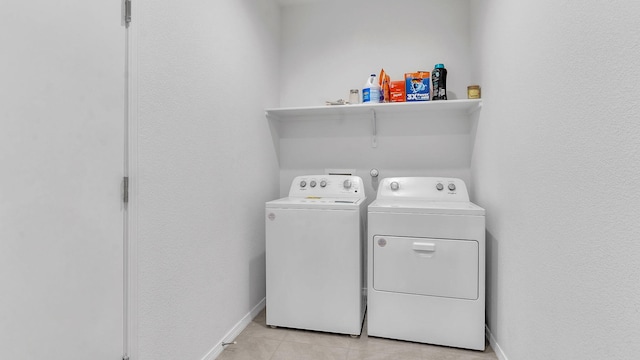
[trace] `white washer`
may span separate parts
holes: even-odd
[[[355,335],[360,335],[366,306],[366,234],[366,201],[362,179],[356,176],[335,175],[297,176],[292,183],[288,197],[266,203],[266,321],[267,325]]]
[[[465,184],[462,180],[453,178],[417,177],[401,177],[383,179],[379,185],[377,199],[368,206],[368,334],[374,336],[479,350],[485,349],[485,213],[484,209],[470,202]]]

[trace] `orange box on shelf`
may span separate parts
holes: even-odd
[[[406,90],[405,81],[400,80],[402,81],[392,81],[389,83],[390,99],[391,102],[405,102],[406,100]]]

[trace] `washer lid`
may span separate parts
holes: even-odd
[[[371,203],[368,208],[369,213],[375,212],[394,213],[407,213],[430,214],[461,215],[468,215],[485,216],[485,210],[474,203],[468,202],[459,202],[447,201],[443,202],[418,200],[400,199],[378,199]]]
[[[359,208],[365,199],[363,198],[347,198],[325,197],[288,197],[266,202],[266,208],[289,208],[300,209],[304,208],[323,209],[330,209],[347,210]]]

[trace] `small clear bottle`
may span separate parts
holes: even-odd
[[[350,90],[349,99],[349,103],[352,104],[359,104],[360,102],[360,97],[359,90],[357,89],[352,89]]]

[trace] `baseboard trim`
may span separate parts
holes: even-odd
[[[213,360],[217,358],[223,350],[222,343],[232,342],[251,322],[266,306],[266,300],[264,297],[259,303],[234,326],[201,360]]]
[[[488,326],[485,325],[485,332],[486,336],[489,340],[490,345],[499,360],[508,360],[507,356],[506,356],[488,327]]]

